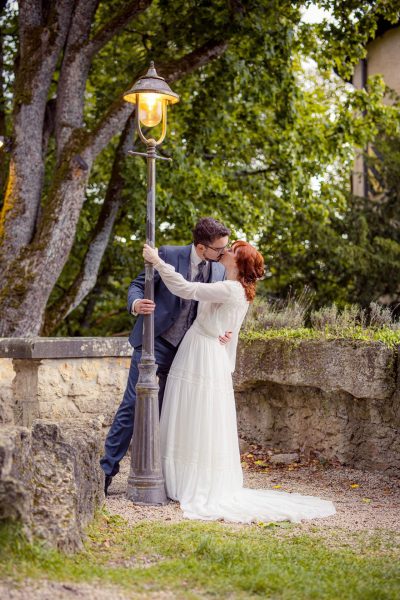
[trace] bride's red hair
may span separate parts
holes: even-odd
[[[262,255],[255,248],[245,241],[235,241],[232,246],[235,255],[236,263],[238,270],[238,279],[244,288],[247,300],[251,302],[255,296],[256,281],[264,276],[264,260]]]

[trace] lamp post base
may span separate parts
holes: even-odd
[[[168,503],[161,466],[159,424],[158,384],[156,374],[157,367],[153,357],[147,357],[142,355],[142,359],[139,364],[139,377],[136,389],[136,402],[130,473],[128,479],[127,498],[136,504],[151,505],[164,505]]]
[[[148,480],[141,481],[137,478],[133,479],[129,478],[128,480],[127,499],[133,503],[138,505],[157,506],[162,506],[168,504],[168,500],[165,493],[164,481],[162,480],[157,482],[153,481],[149,482]]]

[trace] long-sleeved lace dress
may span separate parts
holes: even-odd
[[[216,520],[221,519],[234,522],[273,521],[289,520],[293,522],[332,515],[336,512],[332,502],[315,497],[275,490],[256,490],[243,488],[243,480],[238,442],[236,412],[231,373],[234,372],[238,334],[249,305],[240,282],[229,280],[213,283],[188,282],[169,265],[161,261],[155,265],[168,289],[176,295],[186,299],[199,300],[197,318],[184,337],[171,367],[166,386],[160,423],[162,461],[167,493],[170,498],[179,501],[185,517],[192,519]],[[225,346],[219,343],[217,335],[228,330],[233,331],[233,339]]]

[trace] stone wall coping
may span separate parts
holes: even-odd
[[[75,358],[106,357],[129,357],[132,353],[132,349],[126,337],[70,337],[66,338],[58,337],[29,337],[25,338],[0,338],[0,358],[33,359],[52,359]]]
[[[239,346],[234,377],[234,384],[237,391],[243,391],[267,381],[282,385],[315,387],[327,392],[344,391],[356,398],[389,400],[396,389],[398,362],[398,348],[391,349],[380,342],[341,339],[325,340],[302,340],[296,343],[280,338],[267,340],[256,340]]]

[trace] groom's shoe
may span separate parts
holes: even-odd
[[[111,475],[107,475],[106,473],[105,477],[104,492],[106,497],[108,494],[108,489],[112,481],[113,477]]]

